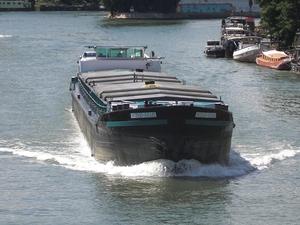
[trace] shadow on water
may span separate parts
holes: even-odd
[[[148,178],[124,179],[124,177],[105,176],[102,174],[93,174],[96,184],[98,183],[101,187],[105,182],[105,190],[118,196],[120,194],[123,196],[130,195],[134,195],[137,197],[145,197],[145,195],[159,197],[160,199],[167,198],[169,194],[177,194],[181,193],[187,197],[191,197],[194,191],[198,192],[199,190],[203,190],[203,192],[214,192],[220,189],[223,189],[230,183],[229,180],[215,180],[201,179],[201,182],[199,182],[199,178],[181,177],[173,178],[175,177],[164,177],[158,178],[150,177]],[[224,195],[221,192],[221,196],[213,196],[220,199],[225,199]],[[169,200],[178,201],[172,197]]]
[[[107,18],[106,18],[102,20],[97,23],[102,27],[114,27],[133,26],[144,26],[142,27],[149,26],[149,27],[156,26],[163,26],[178,25],[188,23],[184,20],[144,20],[138,19],[140,20],[129,19],[131,20],[117,19],[112,20]]]
[[[208,217],[213,216],[217,220],[223,220],[220,215],[212,215],[209,209],[212,206],[223,214],[227,214],[226,207],[232,200],[232,195],[228,180],[215,181],[209,180],[203,180],[201,183],[194,179],[178,178],[141,179],[136,179],[112,178],[98,174],[93,174],[92,179],[95,186],[95,194],[94,198],[96,202],[106,209],[106,215],[111,215],[125,221],[130,218],[131,224],[137,222],[137,224],[149,222],[153,224],[153,220],[158,223],[165,222],[166,218],[169,224],[173,224],[180,219],[183,224],[199,224],[198,220],[202,220]],[[201,215],[195,213],[201,210]],[[182,218],[183,213],[185,216]]]

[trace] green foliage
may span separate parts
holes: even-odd
[[[267,30],[271,37],[277,40],[282,42],[281,47],[285,48],[291,46],[296,32],[300,27],[300,0],[260,0],[259,2],[262,9],[261,16],[261,25]]]
[[[98,5],[100,2],[100,0],[60,0],[58,1],[62,4],[69,5],[84,4]]]
[[[72,5],[72,0],[60,0],[60,2],[61,4]]]
[[[113,13],[116,12],[129,12],[131,7],[133,7],[135,12],[153,12],[168,13],[175,12],[179,0],[103,0],[103,5]]]

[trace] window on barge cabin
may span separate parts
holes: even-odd
[[[98,47],[100,48],[96,48],[96,55],[97,57],[112,58],[143,58],[143,49],[141,48],[104,48]]]
[[[107,56],[108,50],[109,49],[103,48],[96,48],[96,56],[99,57],[109,57]]]
[[[126,58],[127,56],[127,49],[125,48],[117,48],[113,49],[110,49],[109,52],[109,57],[115,58],[116,57]]]
[[[127,57],[132,58],[142,58],[143,56],[143,50],[139,48],[129,48],[127,51]]]
[[[143,50],[138,48],[120,48],[116,49],[110,49],[109,53],[109,57],[115,58],[113,57],[130,58],[142,58],[143,56]]]

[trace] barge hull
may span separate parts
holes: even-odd
[[[177,161],[184,159],[196,159],[203,163],[214,163],[227,164],[231,145],[231,140],[233,125],[233,121],[227,121],[222,125],[217,126],[209,123],[200,124],[198,120],[184,120],[181,124],[176,121],[160,120],[147,120],[146,125],[138,125],[120,126],[113,122],[105,122],[97,124],[98,118],[96,114],[92,112],[88,105],[83,98],[78,98],[78,94],[75,89],[72,93],[72,105],[74,114],[85,137],[91,149],[91,153],[97,160],[105,162],[108,161],[113,161],[118,165],[130,165],[158,159],[167,159]]]

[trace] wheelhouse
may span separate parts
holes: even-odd
[[[128,59],[145,58],[145,51],[146,47],[137,47],[133,46],[115,47],[97,46],[94,48],[96,53],[96,57],[101,58],[124,58]]]

